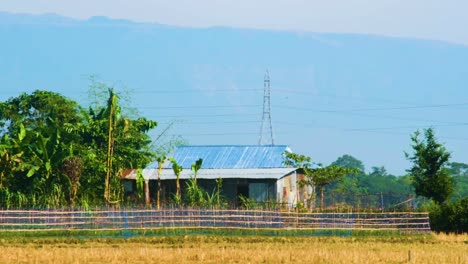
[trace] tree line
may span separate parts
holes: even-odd
[[[357,206],[363,202],[360,197],[372,197],[378,201],[373,201],[374,206],[379,203],[377,194],[381,193],[380,202],[380,209],[384,210],[383,194],[395,194],[397,198],[386,202],[394,206],[386,209],[396,210],[403,205],[405,210],[410,207],[430,213],[431,226],[434,230],[452,232],[468,232],[468,164],[456,162],[450,163],[451,154],[444,145],[438,142],[433,128],[423,129],[423,133],[416,131],[411,137],[412,143],[411,147],[412,151],[403,155],[413,164],[406,175],[398,177],[388,174],[384,167],[373,167],[369,173],[365,173],[365,168],[361,161],[349,155],[344,155],[328,166],[318,164],[312,165],[310,157],[293,153],[285,153],[288,163],[303,169],[306,178],[300,182],[318,189],[317,194],[311,195],[309,207],[314,207],[316,196],[320,195],[320,208],[325,209],[325,196],[339,196],[338,201],[333,201],[333,205]],[[405,196],[410,198],[404,201]],[[329,191],[324,191],[325,187]],[[415,199],[415,195],[420,199]]]
[[[59,207],[68,206],[109,205],[123,201],[123,193],[120,177],[124,170],[142,168],[154,159],[154,154],[150,149],[151,139],[146,132],[157,126],[157,122],[141,117],[133,118],[123,113],[119,104],[119,98],[112,88],[106,88],[106,96],[96,105],[86,108],[76,102],[57,93],[46,91],[36,91],[30,94],[24,94],[0,103],[0,207]]]
[[[151,149],[152,141],[147,132],[156,127],[158,122],[122,110],[119,96],[109,87],[101,85],[98,89],[101,95],[87,108],[60,94],[48,91],[36,91],[30,94],[25,93],[0,103],[0,208],[20,208],[111,205],[121,203],[125,200],[121,177],[126,169],[142,169],[155,159],[162,165],[166,159],[164,155]],[[417,130],[412,136],[411,152],[404,155],[413,164],[403,176],[390,175],[384,167],[372,167],[368,173],[361,161],[349,155],[344,155],[328,166],[313,163],[308,156],[286,152],[286,164],[303,169],[306,176],[299,184],[313,186],[317,191],[312,198],[319,198],[320,207],[325,207],[333,198],[335,203],[354,204],[362,202],[357,197],[373,194],[394,194],[400,197],[384,203],[397,206],[403,197],[420,197],[416,206],[432,212],[434,219],[445,214],[467,213],[468,197],[468,164],[450,161],[450,152],[436,140],[434,131],[429,128],[421,133]],[[192,197],[205,197],[196,186],[196,177],[190,189]],[[172,160],[174,172],[178,173],[177,162]],[[175,201],[181,197],[179,185]],[[195,174],[201,164],[194,164]]]

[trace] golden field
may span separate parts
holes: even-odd
[[[6,240],[0,238],[0,263],[438,263],[468,263],[468,235],[428,235],[424,236],[378,237],[271,237],[239,236],[235,237],[205,236],[157,237],[139,237],[127,239],[28,239]]]

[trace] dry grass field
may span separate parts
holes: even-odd
[[[181,263],[438,263],[468,263],[468,235],[429,235],[420,237],[409,236],[378,238],[380,237],[269,237],[239,236],[235,237],[203,236],[157,237],[140,237],[128,239],[90,239],[86,240],[72,239],[30,239],[8,240],[0,239],[0,263]]]

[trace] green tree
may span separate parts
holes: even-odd
[[[110,96],[106,107],[92,108],[86,111],[75,102],[59,94],[46,91],[36,91],[31,94],[24,94],[0,103],[0,183],[5,193],[16,194],[22,205],[39,206],[55,206],[74,205],[75,201],[80,205],[87,205],[89,200],[95,205],[103,203],[102,195],[105,191],[107,173],[109,173],[109,184],[114,196],[118,198],[122,188],[120,180],[123,170],[145,167],[154,158],[149,148],[152,139],[146,133],[156,126],[155,122],[142,117],[134,119],[120,114],[117,97],[108,90]]]
[[[20,132],[17,134],[17,138],[10,138],[8,134],[4,134],[0,140],[0,189],[4,188],[4,181],[14,176],[15,173],[27,170],[32,166],[29,164],[25,164],[22,157],[24,153],[23,149],[26,145],[23,141],[26,135],[25,127],[21,123],[20,128]]]
[[[352,156],[347,154],[345,154],[332,163],[331,165],[335,165],[341,167],[355,169],[359,170],[360,172],[364,172],[365,170],[365,168],[363,162]]]
[[[433,129],[429,128],[424,130],[424,138],[420,139],[420,133],[418,130],[411,136],[413,153],[405,153],[406,158],[414,164],[412,166],[408,171],[411,175],[414,188],[417,195],[429,198],[440,204],[444,202],[450,197],[454,190],[453,176],[452,178],[447,167],[449,160],[450,154],[441,143],[439,143],[435,137]]]
[[[325,186],[335,181],[342,179],[346,175],[356,173],[359,171],[354,168],[350,168],[340,167],[336,165],[331,165],[329,166],[320,168],[310,169],[306,169],[306,177],[304,180],[307,185],[314,185],[318,188],[320,195],[320,207],[323,208],[324,206],[324,192]]]
[[[353,168],[341,167],[333,164],[329,166],[325,167],[320,167],[312,168],[311,158],[300,154],[285,152],[285,159],[284,163],[289,166],[291,166],[302,169],[305,175],[305,179],[299,181],[300,185],[304,185],[311,186],[318,188],[320,195],[320,205],[322,209],[324,206],[324,190],[327,185],[342,178],[344,176],[348,174],[357,173],[359,169]]]
[[[385,167],[383,166],[379,167],[373,166],[371,169],[371,171],[369,173],[370,176],[383,176],[381,177],[392,176],[390,175],[389,175]]]
[[[3,149],[4,157],[11,156],[4,150],[14,150],[16,158],[14,159],[16,168],[1,166],[2,171],[0,174],[8,175],[8,185],[5,185],[9,192],[24,196],[30,205],[58,206],[65,202],[65,195],[73,195],[73,188],[68,178],[64,176],[62,168],[67,157],[77,154],[73,147],[79,144],[79,138],[73,133],[71,128],[75,127],[83,121],[83,112],[77,103],[56,93],[45,91],[36,91],[31,94],[23,94],[0,103],[0,130],[2,135],[2,143],[10,146]]]
[[[123,199],[122,187],[120,179],[124,170],[142,168],[153,160],[154,154],[149,148],[151,140],[147,133],[158,124],[154,121],[142,117],[136,118],[131,118],[121,111],[118,94],[114,93],[113,88],[108,88],[108,95],[107,104],[103,107],[95,109],[91,107],[82,131],[81,136],[85,141],[93,155],[94,159],[91,165],[87,167],[86,175],[87,180],[86,182],[87,188],[94,188],[96,191],[91,194],[95,197],[98,190],[104,193],[104,197],[107,204],[112,204],[117,203]]]
[[[452,163],[448,163],[448,168],[449,170],[451,175],[455,176],[459,176],[468,177],[468,164],[463,163],[459,162],[450,162]]]
[[[365,167],[362,161],[348,154],[338,157],[336,161],[332,162],[331,165],[335,165],[341,167],[352,169],[355,171],[345,175],[338,181],[333,181],[328,188],[330,193],[339,197],[341,197],[341,202],[348,203],[346,204],[361,205],[362,195],[367,193],[367,189],[361,185],[360,179],[365,175]]]

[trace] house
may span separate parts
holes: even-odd
[[[300,188],[297,181],[304,177],[300,169],[289,167],[284,164],[284,152],[291,150],[285,145],[206,145],[202,146],[181,146],[176,149],[173,157],[183,169],[180,175],[182,189],[186,186],[185,182],[195,176],[190,166],[198,159],[203,159],[203,164],[197,175],[197,185],[210,192],[216,188],[216,179],[223,178],[221,194],[233,206],[239,205],[239,196],[243,196],[258,203],[273,202],[279,203],[289,207],[295,206],[298,201],[305,202],[310,192],[306,187]],[[175,176],[170,162],[165,162],[160,175],[163,199],[169,199],[175,192]],[[154,162],[141,171],[147,184],[147,202],[155,197],[157,188],[158,172],[158,163]],[[135,188],[136,171],[132,171],[124,177],[124,184],[126,191],[133,192]]]

